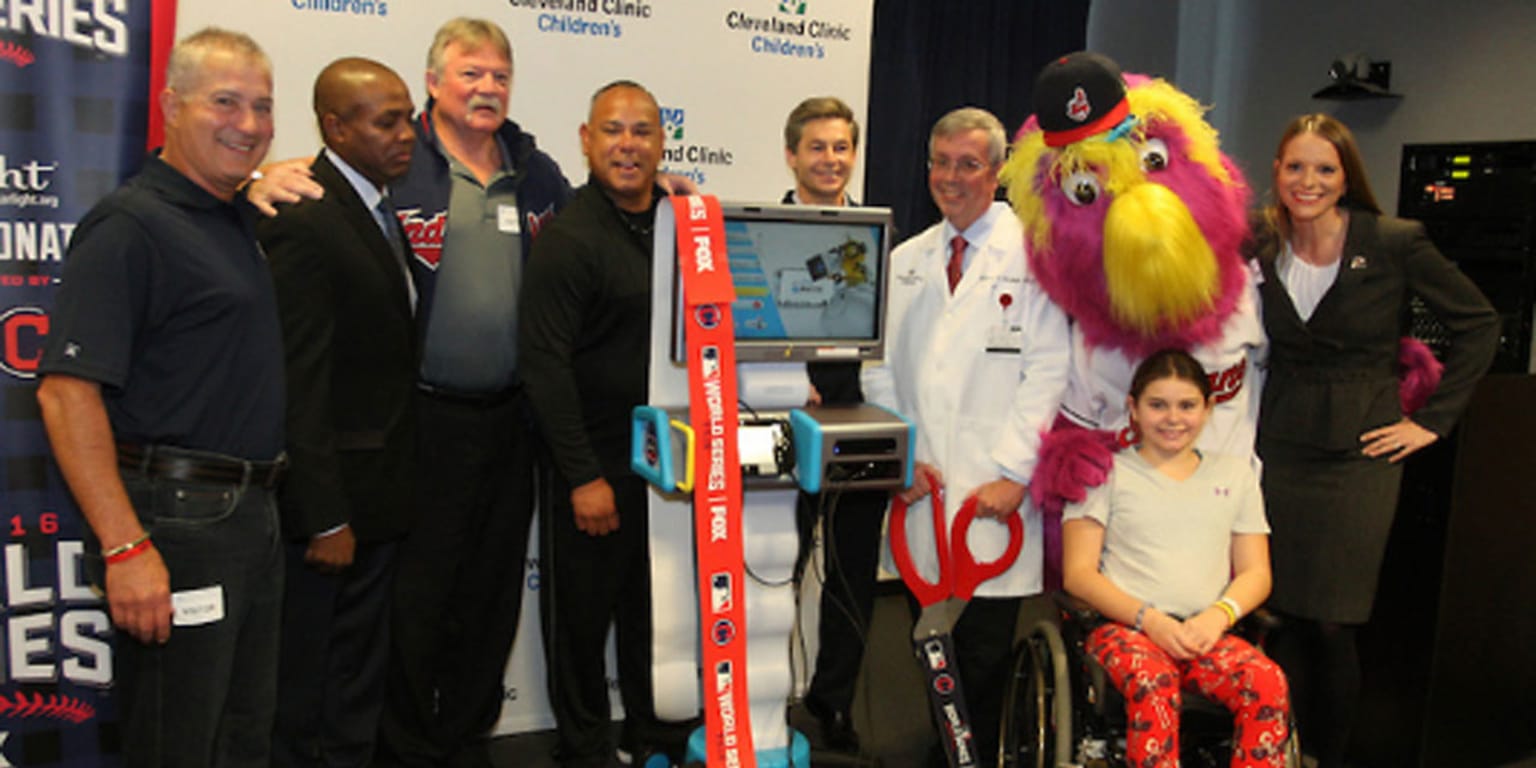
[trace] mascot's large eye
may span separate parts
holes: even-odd
[[[1155,138],[1149,138],[1141,148],[1141,160],[1144,169],[1148,171],[1160,171],[1166,168],[1169,162],[1169,152],[1166,144],[1163,140]]]
[[[1078,172],[1065,177],[1061,182],[1061,188],[1068,200],[1077,206],[1085,206],[1093,204],[1098,198],[1101,193],[1100,182],[1095,175],[1085,172]]]

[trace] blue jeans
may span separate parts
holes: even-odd
[[[283,569],[274,494],[268,489],[247,484],[190,483],[148,478],[138,471],[124,470],[122,476],[132,504],[169,570],[171,592],[206,589],[222,592],[223,618],[192,626],[174,626],[165,645],[145,645],[121,632],[115,637],[116,683],[120,713],[124,766],[267,766],[274,708]],[[99,586],[105,583],[98,542],[91,540],[86,565],[91,580]]]

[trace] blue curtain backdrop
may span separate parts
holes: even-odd
[[[965,0],[961,2],[934,2],[930,0],[875,0],[871,61],[867,142],[865,154],[866,196],[871,205],[891,206],[901,238],[915,234],[940,219],[927,188],[927,139],[933,123],[945,113],[960,106],[979,106],[992,112],[1002,121],[1010,138],[1032,111],[1030,104],[1034,80],[1047,61],[1085,47],[1089,0]]]
[[[110,620],[104,603],[85,586],[80,569],[82,524],[50,455],[35,399],[35,373],[54,292],[73,225],[96,200],[137,169],[144,158],[150,70],[152,3],[135,0],[127,2],[0,4],[0,524],[4,525],[0,651],[0,766],[97,766],[117,764],[116,711],[109,686],[113,678]]]

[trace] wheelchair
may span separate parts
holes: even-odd
[[[1053,595],[1061,622],[1041,620],[1017,643],[1002,711],[999,765],[1008,768],[1120,768],[1127,765],[1125,745],[1127,730],[1124,701],[1100,665],[1083,647],[1088,634],[1105,620],[1079,600],[1059,592]],[[1225,768],[1229,765],[1233,732],[1232,716],[1225,707],[1193,692],[1185,691],[1180,716],[1180,765],[1186,768]],[[1256,645],[1273,620],[1261,610],[1247,617],[1233,630]],[[1293,718],[1284,751],[1286,768],[1302,768],[1301,755]]]

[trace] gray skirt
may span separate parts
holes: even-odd
[[[1370,616],[1387,541],[1397,506],[1403,466],[1363,456],[1356,451],[1328,452],[1277,441],[1264,441],[1262,487],[1270,526],[1273,589],[1267,605],[1277,611],[1317,621],[1352,624],[1365,623]]]

